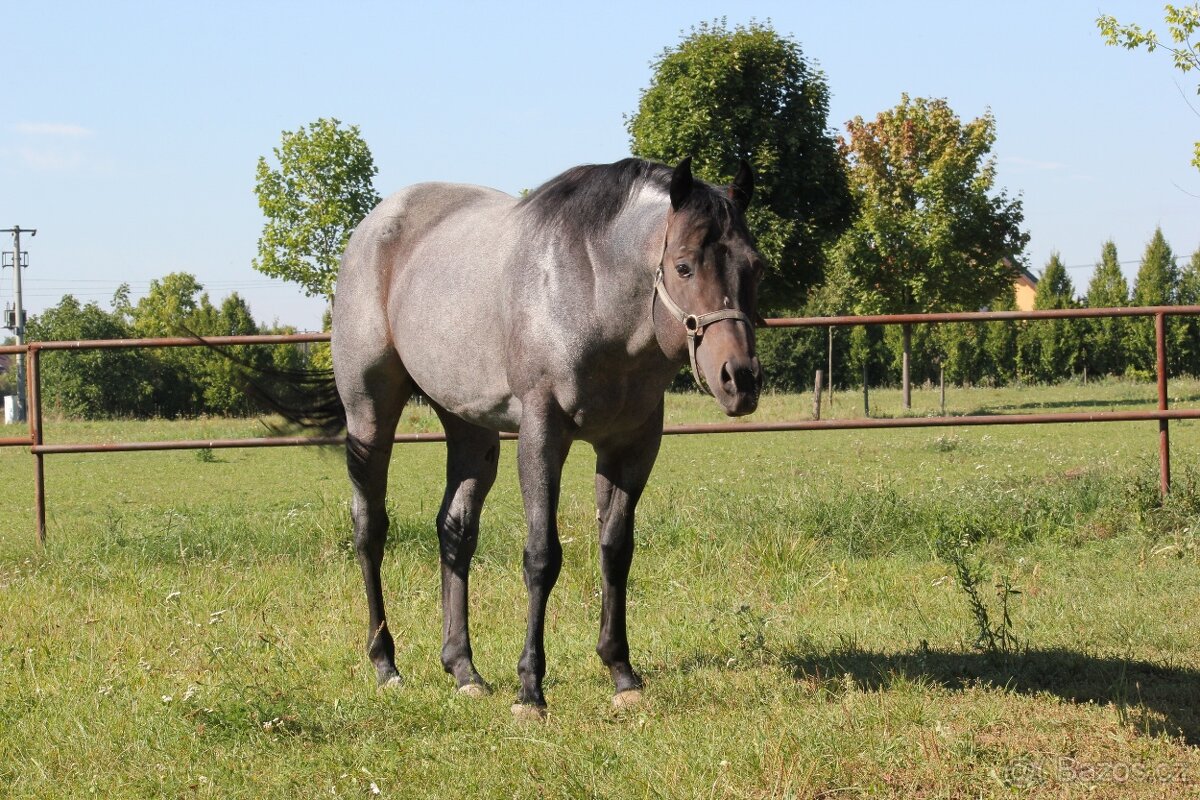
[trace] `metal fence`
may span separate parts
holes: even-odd
[[[1105,422],[1158,421],[1160,453],[1160,491],[1164,497],[1170,489],[1169,420],[1200,418],[1200,409],[1169,409],[1167,387],[1166,317],[1171,316],[1200,316],[1200,306],[1159,306],[1085,309],[790,318],[766,319],[763,325],[768,328],[816,327],[845,327],[863,325],[931,324],[1033,320],[1132,317],[1153,317],[1155,322],[1158,409],[1139,411],[1119,411],[812,420],[677,425],[664,427],[664,435],[863,429]],[[26,404],[29,426],[28,436],[0,438],[0,446],[27,446],[34,459],[36,534],[38,545],[44,544],[46,503],[44,457],[50,454],[303,446],[341,444],[340,437],[272,437],[202,440],[45,444],[39,363],[42,353],[54,351],[137,348],[298,344],[329,341],[329,333],[303,334],[33,342],[21,345],[0,346],[0,354],[15,354],[26,357]],[[442,433],[405,433],[394,436],[397,443],[433,442],[446,441]],[[517,439],[516,433],[501,433],[501,439]]]

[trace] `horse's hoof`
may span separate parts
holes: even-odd
[[[638,689],[629,689],[617,693],[613,696],[612,701],[613,707],[618,710],[632,707],[639,704],[643,698],[642,690]]]
[[[398,674],[394,674],[379,683],[377,687],[379,691],[387,691],[401,688],[403,685],[403,678]]]
[[[479,683],[467,683],[457,688],[457,693],[464,696],[474,699],[484,698],[491,693],[487,686]]]
[[[511,712],[516,720],[524,722],[540,722],[545,720],[547,716],[547,710],[545,706],[521,703],[514,703],[511,707]]]

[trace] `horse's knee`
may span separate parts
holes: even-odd
[[[463,569],[468,567],[476,549],[479,535],[479,525],[478,514],[476,510],[459,506],[452,506],[450,510],[440,515],[437,522],[442,562],[452,569]]]
[[[381,559],[386,542],[389,520],[386,511],[381,510],[377,511],[356,508],[352,511],[354,535],[354,545],[357,555],[361,558],[367,558],[373,560]]]
[[[622,523],[606,525],[601,531],[599,545],[602,564],[607,566],[616,565],[622,565],[627,569],[632,560],[634,548],[634,540],[631,526]]]
[[[535,584],[547,588],[552,587],[557,580],[562,567],[563,555],[561,544],[554,538],[540,546],[526,545],[523,555],[523,564],[525,575],[531,586]]]

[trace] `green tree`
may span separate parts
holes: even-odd
[[[1160,228],[1156,228],[1155,232],[1145,249],[1132,292],[1132,302],[1134,306],[1172,305],[1176,300],[1179,283],[1179,274],[1175,264],[1175,257]],[[1130,366],[1144,375],[1154,375],[1156,360],[1155,324],[1153,318],[1136,318],[1129,321],[1128,332],[1127,358]]]
[[[254,409],[244,389],[238,364],[212,351],[196,349],[202,355],[202,395],[205,412],[227,416],[248,414]],[[247,303],[239,294],[233,293],[224,299],[219,308],[215,309],[211,320],[205,320],[203,336],[253,335],[260,332]],[[235,348],[234,355],[242,362],[254,365],[271,364],[270,348],[251,346]]]
[[[1016,362],[1018,326],[1011,322],[990,322],[984,324],[985,330],[983,335],[984,363],[983,372],[984,378],[990,378],[997,385],[1006,385],[1017,373]],[[1011,285],[990,303],[990,309],[996,311],[1016,311],[1016,298],[1015,287]]]
[[[857,313],[909,313],[979,309],[1010,288],[1014,272],[1007,259],[1018,262],[1029,236],[1021,230],[1023,211],[1021,201],[995,191],[995,160],[990,155],[995,138],[995,121],[989,113],[964,125],[944,100],[903,97],[900,104],[869,122],[857,117],[847,124],[848,137],[840,141],[859,215],[833,248],[833,257],[849,281]],[[911,326],[903,326],[900,334],[905,408],[910,407]]]
[[[1172,341],[1170,353],[1171,370],[1173,374],[1186,374],[1194,376],[1200,374],[1200,320],[1195,317],[1177,317],[1170,321],[1175,333]],[[1180,272],[1177,302],[1182,305],[1200,305],[1200,249],[1193,253],[1188,265]]]
[[[1118,375],[1124,373],[1126,366],[1125,346],[1128,335],[1126,318],[1096,318],[1088,321],[1084,343],[1087,364],[1090,372],[1096,375]],[[1087,290],[1086,303],[1089,308],[1108,308],[1129,305],[1128,285],[1120,267],[1116,245],[1111,239],[1103,245],[1101,260],[1096,265]]]
[[[1184,6],[1166,5],[1164,9],[1165,21],[1171,43],[1165,44],[1154,30],[1143,30],[1136,24],[1121,25],[1112,15],[1102,15],[1097,20],[1097,25],[1107,44],[1132,49],[1144,47],[1149,53],[1161,48],[1172,54],[1175,67],[1185,74],[1194,69],[1200,70],[1200,44],[1191,40],[1200,28],[1200,2]],[[1200,169],[1200,140],[1195,145],[1192,164]],[[1200,95],[1200,83],[1195,91]]]
[[[151,281],[149,290],[129,311],[134,335],[141,337],[173,337],[191,334],[204,335],[216,314],[196,277],[186,272],[176,272]],[[206,369],[206,355],[200,347],[168,348],[156,351],[151,365],[154,389],[153,401],[155,414],[167,418],[195,415],[203,412],[204,376]]]
[[[961,385],[971,385],[980,381],[986,374],[986,352],[983,345],[986,332],[985,323],[960,323],[935,326],[934,335],[934,346],[939,355],[945,378],[949,383]]]
[[[823,248],[845,228],[852,212],[845,176],[827,121],[829,92],[824,75],[806,61],[796,40],[776,33],[769,25],[755,22],[730,29],[723,20],[696,26],[676,46],[665,48],[655,63],[651,85],[642,92],[637,112],[626,119],[634,155],[673,164],[691,155],[695,173],[710,182],[728,184],[742,159],[749,161],[755,173],[755,198],[748,213],[748,223],[769,266],[760,293],[764,309],[796,309],[803,303],[805,290],[820,280],[824,262]]]
[[[76,352],[46,352],[40,364],[43,399],[46,407],[68,416],[91,419],[128,416],[144,416],[151,412],[153,397],[151,356],[144,350],[121,349],[117,350],[84,350]],[[51,341],[125,338],[134,334],[118,315],[104,311],[96,303],[81,304],[73,295],[65,295],[58,304],[29,319],[27,333],[30,341]]]
[[[155,414],[166,417],[201,414],[242,415],[255,410],[244,391],[240,367],[219,352],[203,347],[161,349],[153,362]],[[177,272],[152,281],[148,292],[129,312],[137,335],[146,337],[177,336],[183,334],[218,336],[257,334],[259,329],[245,300],[235,293],[225,298],[219,307],[213,305],[197,279],[189,273]],[[238,347],[231,355],[249,366],[271,365],[275,359],[271,347]]]
[[[1042,382],[1054,382],[1068,377],[1081,363],[1083,338],[1082,329],[1075,320],[1025,320],[1020,327],[1017,340],[1017,372],[1025,379]],[[1051,256],[1038,282],[1034,303],[1034,310],[1066,309],[1074,307],[1074,288],[1059,255],[1056,251]]]
[[[255,193],[266,220],[258,245],[258,256],[252,262],[254,268],[267,275],[299,283],[307,295],[332,297],[339,259],[355,226],[381,200],[371,183],[377,172],[370,150],[355,125],[343,128],[339,120],[322,118],[301,129],[283,132],[281,145],[273,150],[277,167],[272,167],[264,156],[257,161]]]

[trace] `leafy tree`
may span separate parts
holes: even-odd
[[[1041,382],[1051,382],[1063,379],[1079,366],[1082,353],[1082,328],[1074,320],[1057,319],[1053,320],[1028,320],[1021,325],[1017,340],[1017,371],[1023,378]],[[1033,309],[1040,310],[1063,309],[1074,307],[1074,288],[1059,255],[1056,251],[1051,256],[1038,283]]]
[[[1102,15],[1097,20],[1097,25],[1106,43],[1113,46],[1121,46],[1127,49],[1137,49],[1143,47],[1150,53],[1161,47],[1172,54],[1174,64],[1183,74],[1195,69],[1200,70],[1200,43],[1193,42],[1192,38],[1200,28],[1200,2],[1183,6],[1175,6],[1168,3],[1165,7],[1165,20],[1171,43],[1165,44],[1154,30],[1143,30],[1136,24],[1123,25],[1110,15]],[[1195,145],[1192,164],[1200,169],[1200,140]],[[1200,83],[1196,90],[1200,96]]]
[[[983,346],[984,337],[986,333],[985,323],[959,323],[936,326],[934,333],[934,346],[939,356],[946,380],[952,384],[969,385],[979,382],[986,374],[986,352]]]
[[[824,263],[823,248],[846,227],[851,211],[845,175],[827,124],[829,92],[824,75],[805,60],[798,42],[757,21],[730,29],[723,20],[694,27],[677,46],[665,48],[655,63],[651,85],[642,92],[637,112],[626,120],[633,154],[673,164],[690,155],[697,175],[717,184],[729,183],[743,157],[752,165],[755,175],[755,200],[748,213],[748,223],[769,266],[760,292],[764,308],[775,310],[800,307],[806,289],[820,280]]]
[[[215,312],[196,277],[186,272],[176,272],[151,281],[149,291],[129,310],[134,335],[141,337],[172,337],[190,334],[204,334]],[[153,402],[156,415],[171,418],[181,415],[196,415],[203,410],[203,375],[205,371],[206,354],[199,348],[168,348],[156,351],[152,363],[154,392]]]
[[[1088,369],[1095,375],[1118,375],[1124,373],[1126,367],[1125,346],[1128,335],[1126,318],[1096,318],[1088,321],[1084,342],[1084,347]],[[1103,245],[1101,260],[1096,265],[1087,290],[1086,303],[1089,308],[1105,308],[1126,306],[1129,302],[1128,285],[1120,267],[1116,245],[1111,239]]]
[[[244,390],[237,364],[211,351],[196,349],[202,356],[202,390],[203,404],[207,413],[226,415],[245,415],[254,409]],[[247,303],[239,294],[233,293],[223,300],[219,309],[215,309],[211,320],[205,320],[202,333],[207,336],[252,335],[260,332]],[[240,360],[257,365],[272,363],[271,355],[268,348],[244,347],[236,351]]]
[[[1029,236],[1021,230],[1023,211],[1020,199],[1011,199],[1002,191],[994,194],[995,160],[989,156],[995,139],[995,121],[989,113],[964,125],[944,100],[903,97],[900,104],[869,122],[857,117],[847,124],[848,136],[840,141],[859,215],[837,243],[832,254],[849,281],[857,313],[909,313],[979,309],[1010,288],[1014,272],[1006,259],[1018,262]],[[908,364],[912,359],[911,326],[903,326],[900,334],[905,407],[910,407]]]
[[[1195,376],[1200,373],[1200,320],[1195,317],[1179,317],[1171,320],[1175,335],[1172,340],[1170,354],[1171,370],[1173,374],[1187,374]],[[1200,305],[1200,248],[1193,254],[1188,264],[1180,273],[1177,302],[1182,305]]]
[[[278,166],[273,168],[263,156],[257,163],[255,193],[266,220],[258,245],[258,257],[251,262],[254,268],[267,275],[299,283],[307,295],[331,297],[339,260],[354,226],[381,200],[371,183],[377,172],[370,150],[355,125],[343,128],[339,120],[322,118],[301,129],[283,132],[281,145],[272,151]]]
[[[166,417],[201,414],[237,415],[249,413],[254,409],[243,389],[239,371],[235,364],[221,354],[202,347],[167,348],[159,352],[152,365],[155,372],[154,404],[156,413]],[[245,300],[235,293],[224,299],[219,307],[213,305],[195,276],[178,271],[153,281],[147,294],[130,310],[134,329],[139,336],[152,337],[188,334],[211,336],[255,334],[259,329]],[[245,347],[235,353],[239,359],[255,366],[271,364],[275,358],[270,347]]]
[[[1175,263],[1175,257],[1160,228],[1156,229],[1144,252],[1132,293],[1132,302],[1136,307],[1174,304],[1178,292],[1179,276]],[[1129,366],[1147,375],[1154,374],[1156,359],[1155,323],[1152,318],[1132,318],[1128,327],[1127,352]]]
[[[151,357],[145,350],[84,350],[76,352],[44,353],[40,366],[43,396],[46,407],[68,416],[90,418],[121,416],[144,416],[151,412],[153,396]],[[58,304],[29,319],[27,333],[31,341],[127,338],[133,333],[119,316],[105,311],[93,302],[83,305],[72,295],[65,295]]]
[[[989,377],[999,385],[1005,385],[1017,372],[1016,362],[1018,329],[1016,325],[1010,322],[990,322],[984,324],[985,330],[983,336],[984,361],[983,376]],[[1016,298],[1015,287],[1011,285],[991,302],[990,309],[996,311],[1009,311],[1016,310]]]
[[[812,388],[816,370],[827,370],[829,349],[828,329],[812,327],[783,329],[765,329],[758,334],[758,353],[764,369],[764,385],[778,391],[798,392]],[[812,291],[807,302],[799,311],[800,316],[810,317],[836,315],[842,313],[841,300],[833,284],[827,283]],[[852,342],[846,330],[834,332],[834,365],[846,364]],[[832,376],[840,383],[857,382],[860,372]],[[824,380],[828,381],[832,378],[827,375]]]

